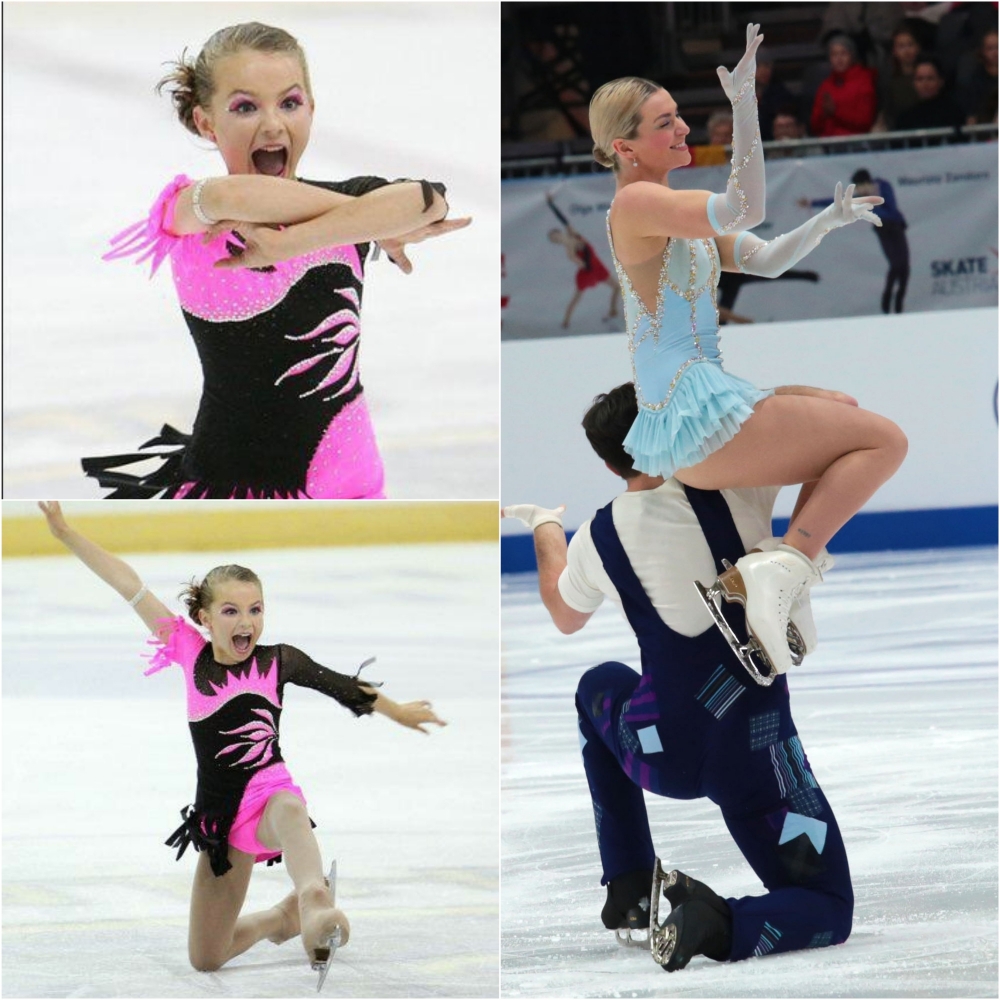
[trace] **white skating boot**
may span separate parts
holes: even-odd
[[[745,556],[717,579],[724,599],[742,604],[746,611],[747,626],[776,674],[785,673],[793,664],[787,641],[787,631],[791,607],[803,591],[821,578],[811,560],[795,548],[782,544],[773,552],[752,553]]]
[[[801,662],[802,656],[812,653],[818,645],[818,636],[811,608],[810,593],[811,585],[807,585],[792,605],[789,616],[790,624],[788,632],[788,639],[792,654],[793,664],[797,666]],[[821,578],[835,566],[835,560],[824,547],[813,562]],[[762,551],[767,552],[776,551],[782,544],[782,539],[772,536],[757,543],[750,552]]]

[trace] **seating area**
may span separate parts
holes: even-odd
[[[766,42],[758,57],[757,89],[763,138],[767,142],[873,134],[920,129],[997,123],[997,5],[993,3],[507,3],[502,4],[502,158],[507,176],[520,163],[519,172],[554,162],[575,171],[586,170],[591,146],[586,112],[591,93],[602,83],[623,75],[646,76],[669,89],[690,128],[695,165],[724,162],[728,105],[714,71],[719,64],[732,68],[743,54],[746,23],[760,23]]]

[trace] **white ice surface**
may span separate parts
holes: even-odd
[[[179,172],[195,177],[222,173],[222,161],[210,146],[187,133],[152,87],[185,46],[194,53],[216,28],[253,18],[286,28],[299,38],[307,53],[317,105],[310,146],[301,163],[301,176],[331,180],[361,174],[439,179],[447,182],[452,213],[475,217],[467,230],[410,249],[415,272],[407,277],[384,259],[369,265],[363,308],[362,378],[385,465],[389,495],[398,498],[492,498],[498,496],[499,247],[499,10],[495,3],[81,3],[4,4],[3,231],[4,497],[97,497],[102,492],[80,472],[79,457],[131,452],[166,422],[190,431],[202,384],[197,355],[179,310],[167,266],[152,281],[129,261],[101,262],[109,237],[144,216],[160,189]]]
[[[822,644],[806,663],[789,674],[793,715],[813,769],[837,816],[850,862],[856,898],[853,934],[843,946],[717,964],[699,956],[685,970],[666,977],[645,951],[619,948],[599,921],[604,898],[591,803],[580,758],[573,698],[578,678],[589,666],[616,659],[638,668],[637,646],[623,618],[606,604],[582,632],[566,638],[555,631],[537,597],[534,575],[503,578],[502,914],[502,992],[503,996],[896,997],[997,997],[997,608],[995,548],[844,555],[812,596]],[[723,896],[760,895],[764,890],[728,835],[717,808],[707,800],[679,801],[646,795],[654,843],[667,869],[676,867],[708,883]]]
[[[496,996],[498,988],[498,923],[497,546],[466,544],[375,548],[176,554],[130,558],[155,592],[169,600],[189,576],[237,556],[262,575],[268,605],[265,641],[290,640],[333,669],[350,670],[370,654],[379,661],[365,670],[396,700],[428,698],[449,726],[426,737],[378,717],[359,719],[315,691],[287,688],[281,745],[291,773],[306,793],[323,856],[339,859],[338,901],[352,921],[351,941],[335,958],[323,995],[363,997]],[[175,667],[144,678],[142,625],[112,592],[69,558],[3,560],[3,996],[16,997],[286,997],[315,995],[315,980],[297,939],[278,947],[263,941],[215,974],[195,973],[186,962],[187,909],[194,859],[190,850],[178,863],[163,841],[179,822],[178,810],[194,797],[195,763],[185,716],[182,678]],[[247,904],[265,909],[290,891],[285,867],[257,865]]]

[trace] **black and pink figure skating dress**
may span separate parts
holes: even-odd
[[[181,174],[163,190],[146,219],[116,236],[105,260],[138,255],[137,264],[150,259],[153,274],[168,256],[183,314],[198,351],[204,380],[202,396],[191,436],[166,426],[137,453],[83,459],[84,472],[112,491],[107,498],[311,498],[374,499],[384,497],[384,474],[359,375],[360,308],[368,243],[329,247],[263,268],[219,269],[214,262],[241,251],[237,234],[221,235],[206,245],[201,234],[177,236],[170,230],[177,195],[193,182]],[[357,197],[390,182],[378,177],[358,177],[345,182],[303,182]],[[153,457],[162,461],[156,471],[138,476],[118,470]],[[422,182],[427,207],[433,198],[429,182]]]
[[[147,676],[174,663],[182,667],[186,686],[188,719],[197,761],[197,789],[194,803],[181,810],[184,821],[165,843],[178,849],[179,859],[189,845],[207,852],[213,873],[221,877],[232,867],[227,855],[230,846],[272,864],[281,855],[257,841],[256,829],[269,798],[281,790],[305,800],[300,788],[294,784],[284,763],[279,744],[279,726],[286,683],[312,688],[335,699],[358,716],[371,713],[377,695],[357,679],[322,667],[298,649],[289,645],[257,646],[243,663],[222,666],[214,658],[211,644],[182,617],[160,621],[173,629],[168,638],[149,640],[156,649]]]

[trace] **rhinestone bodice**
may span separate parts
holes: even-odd
[[[686,240],[669,238],[664,249],[657,287],[655,312],[651,313],[635,291],[614,250],[609,213],[607,231],[612,258],[622,292],[634,382],[639,404],[647,409],[658,410],[667,406],[682,375],[693,363],[704,362],[721,364],[716,290],[719,278],[719,257],[714,239]]]

